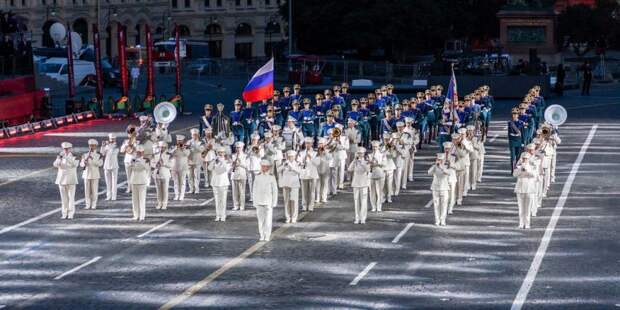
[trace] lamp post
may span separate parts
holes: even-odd
[[[266,29],[268,36],[268,40],[270,47],[270,51],[272,58],[274,55],[274,50],[272,38],[272,35],[275,31],[275,27],[279,26],[277,25],[275,17],[276,16],[272,15],[268,17],[268,20],[266,28]]]
[[[53,6],[48,5],[47,7],[46,5],[46,23],[49,19],[49,16],[56,16],[57,11],[56,10],[56,4],[51,5]]]

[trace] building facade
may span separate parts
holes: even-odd
[[[117,53],[117,44],[116,35],[119,22],[127,28],[127,46],[144,45],[147,24],[150,28],[156,41],[172,37],[174,25],[178,25],[182,38],[209,41],[211,56],[229,59],[245,59],[255,57],[263,57],[281,51],[285,39],[284,22],[279,14],[280,0],[98,0],[0,0],[0,10],[14,12],[23,31],[32,34],[32,47],[50,47],[55,44],[49,35],[49,27],[56,22],[71,26],[73,31],[79,33],[84,44],[93,44],[92,35],[93,25],[99,25],[102,40],[102,46],[106,55],[113,58]]]

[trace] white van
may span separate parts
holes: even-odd
[[[38,66],[39,73],[44,74],[54,79],[67,83],[68,81],[68,71],[67,58],[49,58]],[[94,63],[89,61],[79,60],[73,60],[74,68],[74,84],[77,86],[89,76],[95,76],[96,72],[95,71]]]

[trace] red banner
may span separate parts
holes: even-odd
[[[118,52],[121,80],[121,90],[122,96],[128,96],[128,92],[129,84],[127,67],[126,54],[126,48],[125,50],[126,42],[126,36],[125,27],[119,22],[117,25]]]
[[[72,40],[70,24],[68,22],[67,25],[67,54],[68,76],[68,94],[69,98],[73,98],[75,95],[75,87],[74,72],[73,59]]]
[[[146,25],[146,39],[147,47],[146,45],[147,61],[147,80],[146,97],[153,97],[154,87],[154,82],[153,59],[152,55],[153,51],[153,41],[149,25]]]
[[[94,45],[95,59],[96,81],[96,97],[99,104],[102,104],[103,96],[103,78],[101,64],[101,56],[100,37],[97,24],[93,24],[93,37]]]
[[[181,95],[181,67],[180,46],[180,38],[179,29],[178,25],[175,24],[175,53],[174,58],[175,56],[176,70],[176,95],[179,96]]]

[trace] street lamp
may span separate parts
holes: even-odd
[[[46,5],[46,21],[49,20],[49,16],[56,16],[57,11],[56,10],[56,4],[51,5],[53,6],[48,5],[47,7]]]
[[[266,29],[268,36],[269,40],[268,41],[270,45],[271,55],[273,58],[274,54],[274,50],[272,38],[272,34],[278,30],[280,30],[274,27],[278,27],[275,16],[271,14],[268,18]]]

